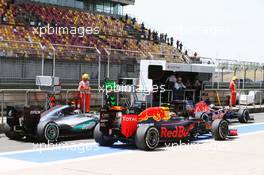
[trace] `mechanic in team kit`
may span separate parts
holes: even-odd
[[[230,107],[232,107],[236,105],[236,98],[237,94],[236,89],[236,83],[237,77],[235,76],[233,76],[232,80],[230,82],[230,87],[229,85],[230,93]]]
[[[86,113],[86,112],[90,112],[90,98],[91,96],[90,91],[89,74],[85,73],[82,76],[82,81],[79,82],[79,86],[78,89],[80,92],[81,107],[82,111]]]

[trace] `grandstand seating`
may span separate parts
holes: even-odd
[[[31,43],[37,42],[42,44],[42,48],[36,44],[29,44],[30,47],[25,55],[29,55],[31,51],[35,49],[38,50],[33,53],[41,55],[41,49],[45,48],[52,51],[52,44],[60,44],[93,47],[98,48],[105,55],[104,49],[107,48],[129,50],[141,52],[147,55],[150,53],[160,53],[166,58],[172,54],[177,56],[179,62],[183,62],[180,57],[182,55],[172,46],[168,45],[165,43],[155,43],[154,41],[141,38],[128,32],[127,29],[131,29],[140,33],[141,29],[141,24],[133,23],[131,19],[124,21],[110,16],[74,9],[48,5],[42,5],[38,3],[16,4],[12,4],[8,5],[7,0],[0,0],[0,15],[5,18],[4,23],[0,25],[0,40],[23,41]],[[76,27],[80,26],[87,27],[100,27],[100,35],[85,35],[84,37],[80,37],[71,35],[46,35],[42,37],[33,32],[33,25],[37,26],[40,22],[41,25],[48,24],[61,26]],[[76,52],[81,55],[83,50],[82,49],[62,47],[57,50],[57,54],[62,57],[68,58],[77,59]],[[14,42],[13,44],[8,43],[9,49],[12,48],[16,50],[23,50],[22,53],[25,52],[27,45]],[[87,61],[94,59],[94,57],[90,57],[84,56]],[[7,47],[7,43],[5,44],[0,44],[0,47]],[[75,54],[69,54],[70,50],[75,52]]]
[[[1,18],[2,16],[5,12],[5,10],[7,7],[7,1],[5,0],[0,0],[0,14]]]

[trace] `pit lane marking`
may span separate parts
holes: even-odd
[[[62,150],[51,147],[52,148],[44,148],[41,150],[35,149],[37,150],[29,150],[9,152],[4,153],[0,153],[0,157],[3,157],[8,159],[17,160],[34,163],[41,164],[49,163],[70,161],[91,158],[95,158],[114,155],[115,154],[123,154],[127,152],[131,152],[135,151],[135,148],[128,148],[125,146],[121,146],[116,144],[112,147],[100,147],[94,142],[89,143],[83,143],[74,145],[62,146],[61,148]],[[264,123],[260,123],[256,124],[250,124],[243,126],[235,126],[231,128],[236,128],[242,132],[239,136],[255,134],[264,132]],[[203,135],[205,136],[200,136],[198,142],[208,142],[213,141],[211,135]],[[81,153],[76,150],[70,148],[79,147],[77,146],[83,147],[81,146],[87,147],[91,146],[95,149],[86,150],[85,152]]]
[[[11,170],[16,170],[28,168],[32,168],[43,167],[49,165],[57,165],[65,163],[76,162],[88,160],[104,158],[114,156],[124,156],[127,154],[135,153],[135,151],[140,152],[140,150],[136,150],[130,151],[132,150],[127,150],[127,151],[111,153],[102,155],[99,155],[91,157],[85,157],[73,159],[63,160],[53,162],[37,163],[30,162],[18,160],[11,159],[5,158],[1,158],[0,156],[0,161],[1,165],[5,165],[0,170],[0,172],[7,172]],[[244,136],[257,134],[264,133],[264,131],[257,131],[259,132],[254,132],[240,135],[240,136]],[[210,142],[214,142],[214,140],[212,139],[208,139],[206,140],[195,141],[198,142],[203,142],[205,143]],[[20,166],[13,167],[14,163],[16,163]],[[6,165],[8,166],[5,166]]]

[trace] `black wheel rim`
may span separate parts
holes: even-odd
[[[209,120],[209,116],[207,114],[203,114],[201,118],[205,121],[208,122]]]
[[[157,143],[158,145],[159,140],[159,136],[157,132],[155,131],[157,130],[152,129],[150,131],[149,129],[146,139],[146,141],[149,147],[152,148],[156,147]]]
[[[219,127],[219,131],[221,136],[223,139],[227,137],[229,132],[229,130],[228,123],[225,121],[221,123]]]
[[[46,129],[46,134],[45,134],[48,140],[53,140],[57,139],[58,134],[57,130],[57,126],[55,125],[48,125]]]

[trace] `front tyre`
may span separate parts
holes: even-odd
[[[158,146],[159,142],[159,133],[158,129],[152,126],[144,125],[138,127],[135,137],[135,143],[138,149],[144,150],[147,151],[153,150]]]
[[[240,123],[248,123],[250,116],[249,115],[249,111],[246,109],[242,110],[239,110],[238,113],[238,119]]]
[[[212,126],[212,134],[215,140],[225,140],[229,134],[229,125],[227,121],[225,121],[227,120],[217,119],[213,121]]]
[[[113,137],[104,135],[100,130],[100,124],[97,124],[94,130],[94,138],[97,143],[101,146],[112,146],[114,143],[115,142]]]

